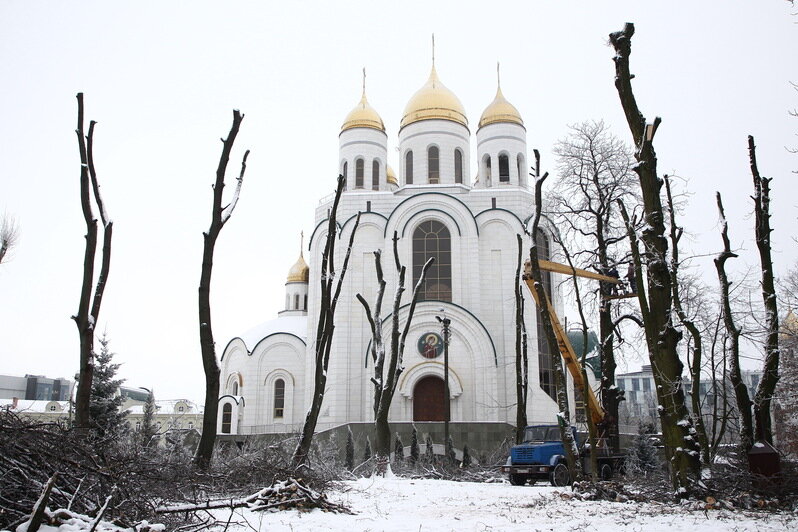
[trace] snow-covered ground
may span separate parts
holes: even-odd
[[[518,487],[507,484],[473,483],[432,480],[416,480],[395,477],[391,478],[367,478],[343,483],[342,489],[328,492],[330,501],[345,504],[357,514],[351,515],[327,513],[317,510],[301,513],[295,510],[268,513],[237,509],[227,530],[294,531],[522,531],[596,530],[601,531],[716,531],[785,531],[798,529],[798,513],[786,514],[717,510],[688,510],[680,506],[651,503],[623,503],[568,500],[560,495],[571,491],[544,485]],[[215,516],[224,524],[230,516],[229,511],[218,511]]]

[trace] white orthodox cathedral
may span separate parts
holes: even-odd
[[[371,336],[364,310],[354,296],[359,292],[373,305],[377,283],[373,250],[385,250],[383,265],[387,282],[384,309],[384,337],[390,325],[391,304],[396,281],[392,255],[392,235],[397,232],[400,261],[407,266],[407,285],[400,318],[404,325],[413,288],[428,257],[436,259],[422,288],[404,353],[404,367],[390,413],[391,422],[443,421],[445,408],[442,332],[437,316],[451,319],[449,355],[451,420],[455,422],[493,422],[514,424],[516,399],[515,370],[515,276],[518,252],[517,234],[524,235],[524,256],[528,255],[530,220],[534,210],[525,127],[518,110],[502,95],[501,86],[478,120],[474,145],[466,112],[456,95],[441,82],[433,65],[428,80],[408,101],[400,122],[398,138],[399,166],[397,175],[388,164],[388,139],[381,116],[369,105],[365,94],[343,122],[339,136],[339,172],[348,179],[338,210],[339,244],[335,247],[336,263],[340,269],[357,213],[363,213],[334,319],[336,325],[325,396],[317,430],[358,422],[372,422],[373,372],[368,352]],[[332,197],[322,201],[315,213],[315,229],[309,237],[306,263],[302,253],[287,275],[285,307],[278,317],[231,340],[223,351],[218,433],[235,435],[297,432],[310,405],[313,383],[314,345],[320,302],[318,275]],[[551,357],[538,330],[534,304],[524,288],[529,339],[529,386],[528,417],[530,423],[553,423],[558,410],[554,399]],[[549,252],[548,237],[537,237],[542,258]],[[478,166],[475,173],[469,166],[472,149],[476,149]],[[555,308],[561,308],[561,299],[554,293]]]

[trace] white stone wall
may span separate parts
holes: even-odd
[[[528,169],[526,143],[526,131],[522,125],[511,123],[493,123],[479,129],[476,134],[477,142],[477,159],[479,166],[479,188],[486,188],[513,185],[518,186],[528,186]],[[500,182],[499,167],[499,157],[502,153],[509,157],[509,182]],[[486,159],[489,155],[491,162],[491,170],[489,178],[486,165]],[[518,160],[519,155],[521,157],[520,174]]]

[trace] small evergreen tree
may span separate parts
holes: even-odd
[[[153,439],[156,434],[157,430],[154,420],[156,410],[154,394],[153,390],[148,390],[148,396],[143,409],[143,417],[141,429],[141,442],[143,447],[148,447],[153,443]]]
[[[363,459],[364,462],[368,462],[372,457],[372,450],[370,440],[370,439],[367,435],[366,440],[366,442]]]
[[[418,437],[418,433],[415,425],[413,425],[411,441],[410,455],[410,459],[413,464],[415,464],[419,461],[420,455],[420,451]]]
[[[354,456],[355,452],[354,445],[354,440],[352,432],[350,427],[348,427],[346,447],[345,463],[345,467],[351,472],[354,468]]]
[[[91,389],[89,411],[91,425],[97,435],[101,438],[120,434],[126,427],[127,411],[121,410],[124,399],[119,392],[120,386],[125,380],[115,378],[120,365],[112,362],[115,355],[110,349],[107,333],[103,334],[98,340],[101,346],[100,352],[95,355],[95,364]]]
[[[471,461],[470,452],[468,447],[466,443],[463,448],[463,452],[461,464],[461,468],[466,469],[464,468],[468,468],[471,464]]]
[[[425,446],[426,444],[425,451],[425,461],[429,464],[433,464],[434,459],[433,442],[430,435],[427,435]]]
[[[396,432],[394,457],[395,463],[401,463],[404,459],[404,452],[403,445],[402,441],[398,432]]]
[[[448,461],[448,465],[455,465],[456,457],[454,449],[453,440],[450,434],[446,442],[446,450],[445,448],[446,457]]]
[[[646,473],[657,469],[660,465],[660,461],[658,452],[652,438],[656,433],[656,429],[653,423],[641,423],[639,427],[638,434],[634,438],[628,454],[627,463],[627,468],[633,472]]]

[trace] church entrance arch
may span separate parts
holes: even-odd
[[[445,421],[445,385],[444,380],[436,376],[432,375],[420,379],[416,384],[413,391],[413,421]]]

